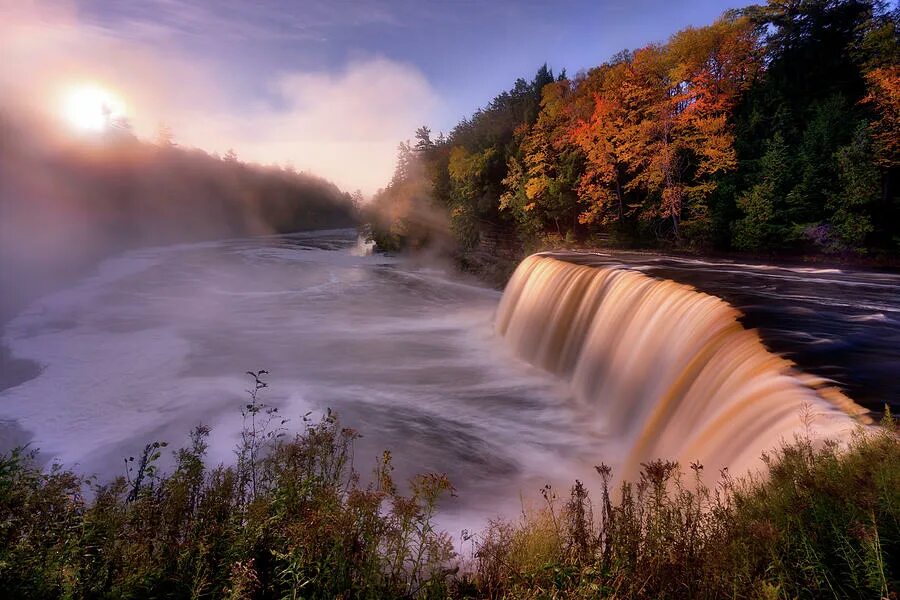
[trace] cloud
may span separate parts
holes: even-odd
[[[437,104],[436,96],[423,76],[412,67],[381,58],[373,58],[350,64],[340,73],[290,73],[277,78],[271,90],[279,99],[278,107],[258,106],[239,114],[228,112],[208,116],[177,128],[220,149],[226,147],[230,140],[240,140],[239,155],[253,161],[291,160],[297,168],[308,169],[339,182],[353,182],[353,186],[371,192],[389,179],[394,163],[396,146],[401,139],[408,138],[416,127],[426,122]]]
[[[153,138],[162,122],[170,126],[178,143],[221,153],[232,147],[243,160],[291,165],[330,178],[344,188],[373,192],[390,178],[398,142],[411,136],[416,127],[432,120],[441,102],[428,81],[415,67],[375,55],[349,62],[339,70],[258,72],[258,66],[225,63],[214,51],[191,56],[178,42],[178,34],[165,22],[127,14],[115,24],[87,20],[74,4],[25,2],[0,7],[0,102],[5,107],[24,108],[58,116],[62,94],[76,84],[88,82],[110,88],[124,99],[136,134]],[[173,10],[183,11],[184,3],[172,2]],[[208,37],[215,41],[214,27]],[[258,28],[265,20],[251,24]]]

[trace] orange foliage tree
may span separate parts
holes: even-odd
[[[677,238],[681,222],[686,219],[696,226],[707,218],[705,200],[715,189],[717,176],[736,167],[733,133],[728,119],[759,68],[758,42],[753,28],[746,19],[726,17],[708,27],[683,30],[663,46],[652,45],[639,50],[625,60],[596,69],[585,81],[597,87],[589,116],[576,120],[570,130],[571,140],[585,153],[586,165],[578,190],[590,207],[582,214],[582,222],[606,222],[637,210],[643,220],[668,219]]]
[[[887,168],[897,167],[900,163],[900,66],[894,65],[875,69],[867,74],[868,93],[863,101],[874,107],[879,117],[871,125],[872,137],[876,147],[876,162],[881,166]]]
[[[576,189],[583,162],[582,152],[570,139],[569,130],[577,103],[574,98],[578,87],[566,78],[544,85],[541,101],[541,109],[535,122],[530,126],[524,124],[517,129],[515,139],[518,152],[509,157],[506,177],[503,182],[505,189],[500,201],[501,210],[512,210],[523,234],[545,233],[548,229],[561,236],[574,228],[579,214],[581,201]]]
[[[625,80],[626,62],[620,62],[594,70],[582,84],[584,88],[593,87],[599,88],[591,91],[589,114],[577,117],[568,130],[570,139],[585,155],[584,169],[578,185],[578,193],[588,207],[580,216],[581,223],[607,223],[614,220],[622,220],[625,215],[625,187],[627,179],[627,164],[625,158],[628,144],[627,133],[632,124],[627,119],[635,113],[627,111],[620,93],[620,84]]]

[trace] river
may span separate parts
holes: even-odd
[[[533,498],[546,480],[561,486],[583,477],[615,447],[615,433],[584,428],[579,412],[570,409],[572,392],[566,383],[519,359],[494,332],[493,320],[502,294],[466,278],[394,258],[360,252],[354,231],[325,232],[200,243],[134,250],[101,263],[94,274],[71,287],[43,297],[6,324],[2,339],[12,358],[4,359],[6,386],[0,394],[0,420],[5,421],[5,446],[27,438],[45,457],[105,477],[122,473],[122,458],[137,453],[146,441],[165,440],[177,447],[197,422],[212,426],[210,460],[231,462],[250,379],[244,372],[263,368],[270,372],[262,400],[293,420],[287,426],[300,427],[303,414],[319,415],[329,408],[364,435],[357,443],[355,466],[365,474],[383,449],[391,449],[400,479],[425,471],[447,472],[458,492],[443,508],[450,529],[516,510],[520,493]],[[792,352],[801,365],[833,378],[871,405],[897,398],[900,361],[900,277],[891,274],[747,265],[641,255],[567,254],[570,261],[622,265],[691,283],[744,309],[748,325],[762,327],[764,340],[780,352]]]

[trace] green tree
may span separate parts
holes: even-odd
[[[783,200],[792,178],[791,160],[788,147],[782,135],[777,133],[767,142],[767,149],[760,161],[759,181],[739,198],[737,203],[744,216],[733,224],[733,243],[736,248],[746,250],[758,250],[777,246],[783,232],[776,218],[778,209],[783,206]]]
[[[415,147],[415,151],[420,154],[429,152],[434,149],[435,145],[431,138],[431,132],[430,128],[426,126],[422,126],[417,129],[415,133],[416,142]]]
[[[866,236],[874,231],[871,214],[871,206],[877,202],[881,191],[879,169],[875,163],[869,128],[865,122],[861,122],[856,129],[852,142],[838,150],[835,155],[840,187],[838,193],[830,197],[827,207],[832,213],[830,220],[835,232],[836,241],[832,249],[849,250],[859,253],[866,253]]]

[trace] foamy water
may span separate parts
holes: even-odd
[[[262,398],[300,426],[302,414],[333,408],[345,423],[363,432],[356,451],[356,467],[365,473],[383,449],[392,450],[400,479],[424,471],[447,472],[459,492],[445,507],[466,523],[518,506],[518,491],[535,492],[545,480],[569,482],[601,451],[594,439],[580,431],[566,404],[566,386],[515,358],[493,334],[492,320],[501,293],[439,272],[360,252],[353,232],[329,232],[289,237],[230,241],[140,250],[104,262],[92,278],[38,301],[7,325],[3,338],[14,357],[36,361],[42,369],[37,377],[0,393],[0,419],[14,419],[46,456],[106,476],[120,474],[123,457],[136,454],[147,440],[165,440],[177,447],[198,422],[212,426],[211,460],[231,462],[249,381],[246,370],[268,369],[270,386]]]
[[[678,378],[677,363],[654,372],[640,367],[711,349],[701,329],[740,331],[735,312],[714,297],[702,302],[715,310],[692,314],[689,294],[679,296],[675,284],[658,286],[654,298],[640,300],[644,324],[634,321],[628,334],[615,334],[626,313],[607,307],[609,327],[593,323],[594,309],[578,314],[581,293],[562,294],[564,286],[552,284],[529,292],[534,311],[550,310],[544,319],[507,306],[502,338],[493,332],[501,293],[467,280],[369,252],[349,231],[180,245],[134,251],[109,260],[79,284],[39,300],[6,325],[2,340],[14,357],[40,366],[38,375],[0,393],[0,421],[13,421],[47,457],[107,477],[121,473],[122,458],[137,453],[147,441],[164,440],[176,448],[198,422],[212,427],[210,460],[231,462],[249,382],[245,370],[269,369],[269,386],[262,399],[301,426],[300,416],[334,408],[345,424],[361,431],[355,466],[365,474],[383,449],[392,450],[400,479],[425,471],[447,472],[459,492],[444,505],[443,522],[450,530],[476,526],[499,513],[515,514],[522,495],[532,498],[546,481],[564,489],[577,477],[592,482],[592,465],[603,461],[620,466],[671,447],[680,437],[698,442],[674,449],[682,458],[703,445],[690,415],[640,430],[629,425],[659,411],[652,398],[671,388],[663,379]],[[580,254],[564,259],[606,267],[627,264],[633,277],[651,281],[634,270],[706,285],[763,324],[763,344],[775,341],[799,355],[822,359],[809,365],[847,380],[875,398],[890,395],[895,379],[883,376],[899,365],[897,275],[858,275],[837,270],[733,264],[642,256]],[[753,388],[744,403],[753,419],[751,439],[735,457],[748,460],[800,423],[793,392],[804,387],[788,381],[785,394],[754,404]],[[593,339],[589,353],[559,341],[566,331]],[[757,338],[738,335],[751,356],[764,352]],[[681,327],[655,308],[675,305]],[[721,414],[725,401],[715,400],[707,416]],[[601,390],[606,406],[595,403],[588,389]],[[777,431],[766,429],[767,415],[777,422]],[[759,362],[782,368],[776,357]],[[712,358],[727,363],[725,351]]]

